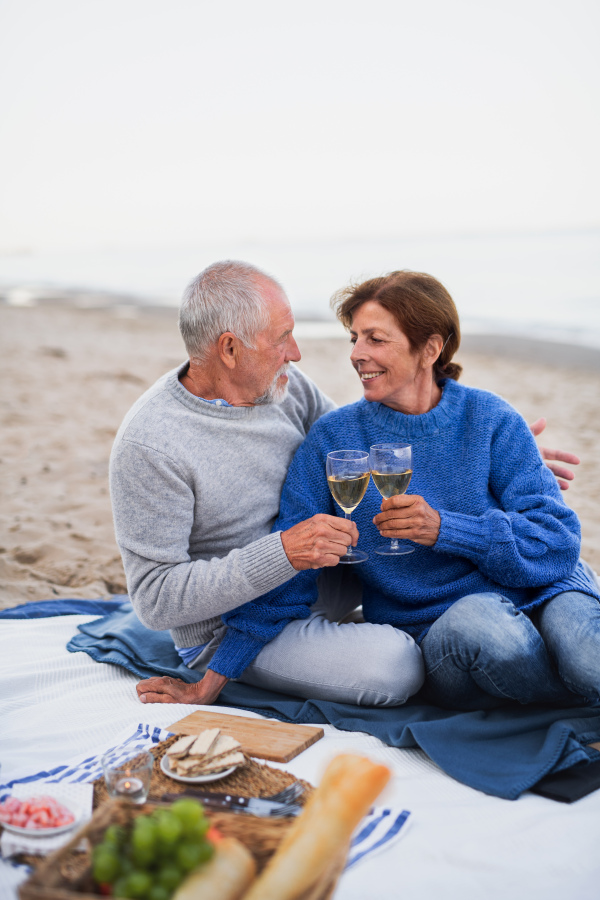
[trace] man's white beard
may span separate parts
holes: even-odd
[[[289,362],[280,367],[275,375],[271,384],[263,394],[254,401],[255,405],[278,404],[283,401],[287,393],[289,381],[287,379],[282,385],[278,384],[279,379],[283,374],[287,374],[289,367]]]

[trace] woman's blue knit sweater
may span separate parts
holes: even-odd
[[[363,614],[368,622],[394,624],[420,641],[432,623],[457,599],[476,592],[500,592],[520,609],[529,611],[562,591],[575,590],[599,597],[579,562],[580,528],[576,514],[564,504],[556,480],[544,464],[526,422],[510,405],[496,395],[446,380],[439,405],[423,415],[405,415],[381,404],[363,400],[327,414],[315,423],[294,457],[283,490],[279,516],[274,528],[282,531],[317,513],[342,514],[329,493],[325,470],[327,452],[340,449],[368,450],[373,443],[398,440],[413,445],[413,475],[408,492],[421,495],[441,516],[440,534],[433,548],[413,543],[414,554],[397,557],[375,555],[374,548],[384,542],[371,520],[380,511],[381,497],[371,481],[363,500],[352,516],[360,532],[358,547],[370,553],[369,560],[357,567],[363,584]],[[223,616],[229,628],[209,667],[228,677],[238,677],[264,646],[292,619],[307,617],[317,596],[317,570],[306,570],[273,591]]]

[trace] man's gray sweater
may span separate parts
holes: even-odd
[[[155,630],[170,629],[176,646],[191,647],[210,641],[221,615],[284,583],[296,574],[283,549],[280,533],[269,533],[279,510],[280,494],[291,459],[313,423],[335,405],[296,366],[290,365],[288,393],[283,403],[248,407],[216,406],[189,393],[178,380],[188,363],[162,377],[136,402],[123,421],[116,438],[110,461],[110,486],[116,537],[123,559],[130,597],[140,621]]]

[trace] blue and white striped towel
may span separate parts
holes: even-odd
[[[128,732],[125,737],[119,736],[114,745],[93,756],[78,757],[66,764],[58,766],[46,771],[42,771],[35,774],[16,778],[5,784],[0,785],[0,802],[10,793],[10,789],[16,784],[30,784],[34,786],[36,782],[44,782],[57,783],[63,782],[71,783],[95,781],[103,775],[101,760],[106,753],[111,753],[114,761],[118,762],[120,757],[125,758],[135,752],[149,747],[168,738],[171,733],[157,727],[139,723],[134,733]]]
[[[410,813],[409,811],[380,807],[373,807],[356,830],[353,836],[345,868],[347,870],[366,857],[389,847],[391,843],[405,833]]]
[[[122,757],[130,756],[132,751],[145,749],[168,738],[170,733],[160,728],[140,723],[135,731],[116,741],[113,746],[106,749],[99,754],[77,759],[69,763],[44,771],[14,779],[6,784],[0,785],[0,801],[10,794],[13,787],[17,784],[30,784],[33,788],[37,782],[64,783],[84,783],[93,781],[102,776],[101,758],[108,752],[116,763]],[[406,810],[378,807],[373,807],[354,833],[346,866],[346,870],[374,853],[387,848],[405,832],[410,813]]]

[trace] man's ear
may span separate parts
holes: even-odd
[[[217,346],[219,358],[229,369],[235,368],[239,357],[239,340],[233,333],[227,332],[220,335]]]

